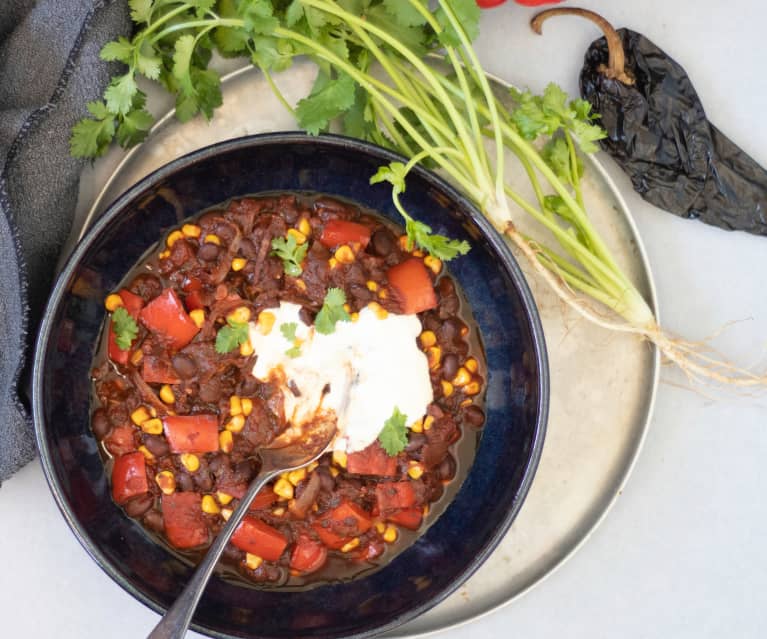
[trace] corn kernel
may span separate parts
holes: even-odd
[[[476,359],[471,356],[464,364],[465,368],[472,373],[476,373],[478,369],[478,363]]]
[[[143,445],[139,446],[138,451],[142,453],[147,461],[149,462],[153,462],[155,460],[155,456],[150,452],[146,446]]]
[[[183,239],[184,237],[183,233],[179,230],[175,230],[171,232],[167,238],[166,243],[167,247],[170,248],[180,239]]]
[[[424,255],[423,251],[419,249],[414,249],[416,250],[411,251],[411,254],[416,257],[423,257]]]
[[[144,406],[140,406],[131,413],[131,419],[133,423],[140,426],[143,422],[147,421],[151,417],[147,410]]]
[[[230,398],[230,409],[229,411],[231,416],[240,415],[243,413],[242,404],[240,397],[236,395],[232,395]]]
[[[351,307],[348,303],[344,303],[343,305],[343,309],[348,313],[352,312],[351,311]]]
[[[203,309],[195,309],[189,312],[190,317],[198,328],[202,328],[205,322],[205,313]]]
[[[287,479],[293,486],[297,486],[300,482],[306,479],[307,473],[306,467],[289,472],[287,475]]]
[[[222,451],[226,453],[230,453],[233,448],[233,437],[231,432],[227,430],[219,432],[219,444]]]
[[[142,361],[143,357],[143,351],[139,350],[137,350],[130,356],[130,361],[134,366],[138,366],[138,364]]]
[[[424,263],[427,268],[432,271],[433,274],[438,275],[442,268],[442,261],[439,259],[428,254],[424,259]]]
[[[471,399],[467,398],[468,399],[464,399],[459,405],[462,409],[463,408],[470,406],[473,403]]]
[[[174,474],[170,471],[166,470],[160,472],[155,476],[155,480],[163,493],[167,495],[173,494],[175,492],[176,484]]]
[[[158,257],[161,259],[167,259],[169,256],[170,258],[170,250],[164,250],[158,254]]]
[[[276,316],[271,312],[267,311],[263,311],[259,313],[257,324],[260,332],[264,335],[268,335],[271,331],[273,327],[276,320]]]
[[[430,430],[433,425],[434,421],[434,417],[430,415],[428,415],[424,418],[423,423],[423,430],[426,431]]]
[[[383,534],[385,532],[386,528],[386,524],[383,522],[378,521],[380,522],[376,522],[375,527],[377,531],[379,534]]]
[[[227,522],[232,515],[234,510],[227,508],[223,508],[220,513],[222,517]]]
[[[293,498],[294,492],[293,487],[287,479],[283,478],[279,478],[275,483],[273,487],[273,492],[280,497],[287,500]]]
[[[249,416],[252,412],[253,408],[253,404],[252,399],[248,398],[242,398],[241,401],[242,412],[245,416]]]
[[[219,491],[215,494],[218,500],[221,505],[227,505],[233,500],[233,496],[223,492]]]
[[[480,384],[476,381],[472,381],[463,388],[464,393],[468,395],[477,395],[480,391]]]
[[[200,460],[195,454],[191,453],[184,453],[180,455],[180,460],[183,465],[188,471],[193,473],[200,469]]]
[[[152,418],[142,422],[141,426],[140,426],[143,432],[153,435],[159,435],[163,433],[163,424],[161,419],[157,418]]]
[[[307,289],[306,283],[301,279],[296,279],[295,281],[296,287],[302,291],[306,291]]]
[[[430,511],[430,507],[427,503],[426,506],[425,504],[422,511],[423,513],[423,517],[429,516],[428,515]]]
[[[215,515],[220,513],[220,509],[218,505],[214,499],[211,495],[204,495],[202,498],[201,505],[202,511],[206,513],[206,514]]]
[[[172,389],[170,385],[164,384],[161,388],[159,394],[160,398],[164,403],[169,404],[173,404],[175,401],[175,397]]]
[[[280,517],[284,515],[286,511],[284,507],[277,507],[279,508],[275,508],[271,511],[274,516]],[[290,500],[293,501],[295,500]]]
[[[468,334],[469,330],[468,326],[464,325],[463,325],[460,330],[460,334],[463,338],[464,337]]]
[[[203,243],[210,243],[219,246],[221,245],[221,241],[220,239],[217,235],[213,234],[207,234],[204,239]]]
[[[201,235],[201,227],[197,225],[193,224],[184,224],[181,229],[182,234],[186,237],[191,238],[199,238]]]
[[[441,361],[441,356],[442,352],[440,346],[432,346],[427,349],[426,352],[429,368],[433,370],[437,369],[440,365]]]
[[[311,233],[311,227],[310,223],[308,219],[303,216],[299,221],[298,225],[298,229],[303,235],[308,237]]]
[[[377,283],[376,282],[372,280],[368,280],[366,283],[366,286],[370,292],[376,292],[379,288]]]
[[[244,427],[245,423],[245,416],[240,414],[241,415],[234,415],[230,420],[225,426],[225,429],[230,432],[237,433],[242,431]]]
[[[408,469],[407,474],[413,479],[419,479],[423,475],[424,471],[423,467],[418,463],[412,463]]]
[[[374,313],[378,319],[384,319],[388,316],[388,312],[381,305],[376,302],[371,302],[366,306]]]
[[[407,235],[401,235],[398,240],[399,248],[404,251],[408,251],[410,243],[409,239]]]
[[[105,307],[107,311],[112,312],[121,306],[123,306],[123,301],[120,295],[116,294],[111,294],[106,297],[105,302]]]
[[[471,381],[471,375],[466,368],[460,367],[456,373],[452,381],[454,386],[464,386]]]
[[[334,257],[338,263],[344,264],[348,264],[352,263],[355,259],[355,255],[351,248],[347,245],[341,245],[335,250]]]
[[[152,406],[149,407],[149,412],[152,418],[153,418],[157,417],[157,413],[156,409]]]
[[[392,543],[396,540],[398,536],[398,532],[396,527],[392,525],[388,525],[383,533],[383,537],[384,541],[388,543]]]
[[[231,269],[236,272],[241,271],[245,267],[247,263],[247,259],[237,257],[233,259],[231,265]]]
[[[244,306],[236,307],[232,312],[227,315],[227,320],[238,323],[243,324],[247,323],[251,317],[251,312],[249,308]]]
[[[336,477],[340,474],[340,472],[337,467],[331,466],[329,470],[330,470],[330,474],[335,478]]]
[[[424,331],[420,334],[420,341],[423,348],[428,348],[436,344],[436,334],[432,331],[428,330]]]
[[[389,294],[387,290],[385,289],[381,289],[378,293],[378,298],[381,299],[388,299]]]
[[[256,555],[250,553],[246,553],[245,565],[250,569],[255,570],[259,568],[263,562],[262,558]]]
[[[423,420],[419,419],[410,426],[410,429],[412,432],[419,433],[423,432]]]
[[[254,354],[254,348],[250,340],[248,340],[240,345],[239,350],[241,357],[248,357]]]
[[[334,450],[332,454],[332,460],[334,464],[343,468],[347,468],[347,462],[348,460],[346,452],[342,451]]]
[[[350,314],[350,318],[352,322],[355,322],[359,320],[359,313],[355,312]]]
[[[446,380],[441,380],[442,392],[445,398],[449,397],[454,393],[454,388],[452,384]]]
[[[358,537],[356,537],[351,540],[342,546],[340,550],[345,553],[350,551],[356,548],[360,545],[360,541]]]
[[[305,243],[307,239],[305,235],[300,231],[291,227],[287,232],[287,237],[294,237],[297,244],[301,245]]]
[[[314,471],[319,465],[318,461],[313,461],[315,462],[311,462],[306,468],[308,474]]]

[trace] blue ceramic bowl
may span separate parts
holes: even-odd
[[[174,601],[193,570],[151,539],[113,503],[96,441],[89,428],[90,370],[105,314],[102,300],[167,229],[200,210],[239,195],[281,190],[321,192],[346,197],[399,222],[388,185],[369,186],[369,178],[382,165],[400,157],[374,146],[336,136],[308,137],[301,134],[268,134],[224,142],[187,155],[154,172],[118,199],[78,245],[56,283],[39,333],[34,364],[34,419],[43,468],[59,507],[83,547],[110,576],[136,598],[161,614]],[[413,215],[444,235],[470,241],[471,253],[450,263],[450,272],[462,285],[481,331],[487,355],[486,423],[473,467],[451,504],[419,540],[377,573],[348,582],[295,592],[257,590],[213,577],[194,617],[194,629],[212,636],[258,638],[329,637],[370,637],[408,621],[443,600],[479,567],[505,534],[520,509],[537,466],[543,443],[548,404],[548,373],[542,329],[531,294],[509,249],[471,204],[447,184],[429,172],[417,168],[409,175],[404,204]]]

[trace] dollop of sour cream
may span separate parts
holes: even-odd
[[[408,427],[420,419],[433,399],[427,360],[415,342],[423,327],[416,315],[389,314],[381,319],[369,308],[362,309],[357,320],[337,322],[333,333],[326,335],[303,323],[299,316],[301,306],[283,301],[280,306],[262,311],[258,322],[249,322],[250,339],[257,357],[252,373],[258,380],[277,382],[283,387],[285,418],[295,430],[320,415],[334,413],[337,423],[338,433],[333,444],[333,449],[351,452],[362,450],[375,441],[384,425],[396,408],[407,417]],[[295,339],[287,339],[285,332],[291,334],[295,328]]]

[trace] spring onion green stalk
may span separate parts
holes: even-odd
[[[135,81],[136,74],[158,81],[177,96],[176,115],[183,121],[200,112],[209,119],[221,101],[219,77],[207,67],[213,49],[226,56],[246,56],[265,73],[269,85],[306,131],[317,135],[339,121],[343,132],[399,151],[411,161],[383,167],[370,181],[390,181],[395,205],[405,219],[408,235],[427,250],[441,251],[449,259],[467,249],[431,233],[407,213],[400,196],[405,190],[408,171],[419,162],[438,170],[473,200],[495,228],[516,246],[557,294],[581,315],[606,328],[636,334],[652,342],[693,379],[744,385],[763,385],[766,379],[705,355],[696,345],[668,336],[657,323],[650,307],[617,263],[587,215],[581,184],[583,155],[597,151],[596,141],[605,136],[587,101],[570,99],[557,85],[549,85],[541,96],[514,90],[508,96],[496,96],[471,44],[478,31],[479,10],[473,0],[438,0],[435,10],[422,0],[128,0],[139,29],[133,37],[108,44],[101,53],[105,59],[125,62],[127,72],[114,78],[101,101],[88,104],[91,117],[75,125],[71,142],[73,156],[95,157],[105,152],[113,138],[126,147],[143,140],[154,118],[144,109],[145,98]],[[296,56],[309,56],[320,68],[312,91],[293,108],[281,94],[271,74],[287,68]],[[529,199],[507,180],[507,152],[519,162],[531,184],[535,198]],[[520,212],[534,218],[553,244],[520,233],[513,220]]]

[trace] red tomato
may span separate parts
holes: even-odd
[[[123,365],[127,365],[130,355],[130,349],[121,350],[117,344],[111,320],[108,326],[108,356],[114,362]],[[118,293],[123,301],[123,305],[127,311],[134,319],[138,319],[139,313],[144,304],[144,300],[139,296],[134,294],[126,289],[121,289]]]
[[[238,548],[244,551],[258,556],[269,561],[277,561],[287,546],[288,542],[284,535],[274,528],[253,517],[246,516],[240,524],[233,535],[231,541]]]
[[[371,475],[386,477],[396,476],[397,468],[396,457],[392,457],[387,454],[378,441],[374,441],[371,445],[360,451],[352,452],[347,455],[347,471],[352,474]]]
[[[189,316],[174,289],[167,288],[160,295],[149,303],[140,313],[140,318],[143,324],[151,331],[165,340],[171,348],[178,350],[187,345],[200,330]]]
[[[384,515],[394,510],[413,507],[416,499],[415,492],[410,481],[398,481],[396,482],[382,482],[376,485],[376,495],[379,511]]]
[[[164,431],[172,453],[196,453],[215,452],[219,449],[218,428],[218,418],[214,415],[191,415],[187,416],[167,416],[163,418]]]
[[[395,512],[387,516],[387,520],[410,530],[417,530],[421,524],[423,513],[422,509],[419,507],[414,507],[412,508],[405,508]]]
[[[165,532],[171,544],[177,548],[186,549],[198,547],[208,542],[209,534],[207,526],[203,517],[201,506],[201,497],[199,493],[184,492],[162,496],[162,507]]]
[[[370,240],[371,232],[370,228],[364,225],[353,222],[342,220],[330,220],[325,225],[319,240],[322,244],[331,249],[340,245],[356,242],[364,248],[367,246]]]
[[[421,259],[413,257],[389,269],[387,273],[388,282],[393,288],[404,314],[412,314],[435,308],[437,304],[437,299],[431,279],[425,265]]]
[[[145,457],[140,451],[122,455],[114,460],[112,475],[112,493],[114,501],[119,504],[123,504],[131,498],[148,492],[148,483],[146,474]]]
[[[142,377],[144,381],[148,383],[171,384],[179,383],[180,379],[177,376],[169,361],[166,359],[150,355],[145,355],[142,359]]]
[[[477,5],[481,8],[490,8],[498,6],[506,2],[506,0],[476,0]]]
[[[306,573],[314,572],[322,567],[325,563],[327,559],[327,549],[320,543],[312,539],[307,534],[300,534],[291,553],[290,564],[290,568]]]
[[[115,456],[121,456],[136,450],[134,438],[134,429],[130,426],[122,426],[118,427],[114,427],[109,433],[104,440],[104,444],[109,453]]]

